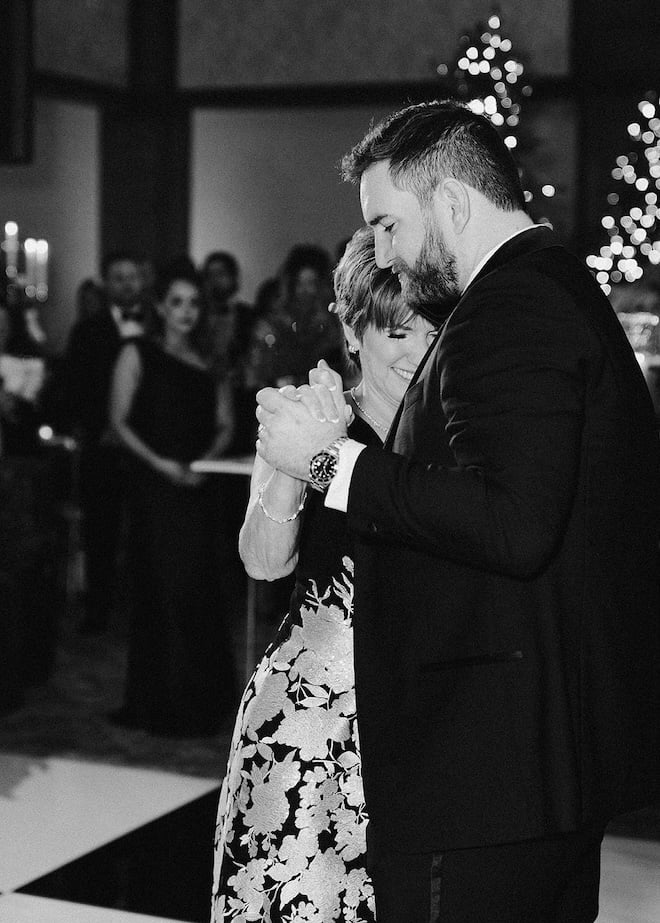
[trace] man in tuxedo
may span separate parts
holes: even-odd
[[[102,268],[104,303],[100,311],[77,322],[71,330],[67,352],[68,403],[74,429],[80,443],[80,500],[82,515],[82,535],[86,580],[85,610],[80,629],[84,634],[96,634],[106,631],[116,586],[116,572],[125,495],[121,451],[109,432],[109,397],[115,361],[123,340],[144,333],[144,317],[141,299],[143,285],[138,258],[130,252],[112,252],[104,258]]]
[[[269,388],[259,394],[260,452],[268,462],[327,491],[325,504],[346,511],[355,540],[355,655],[357,706],[369,827],[368,864],[374,882],[378,923],[591,923],[598,915],[600,842],[609,819],[658,798],[659,639],[658,548],[659,452],[653,410],[640,369],[611,307],[588,271],[527,215],[516,166],[490,122],[454,102],[435,102],[408,107],[374,127],[344,160],[344,176],[359,183],[363,217],[375,230],[377,263],[397,273],[410,304],[443,326],[413,379],[382,451],[346,439],[340,382],[326,370],[312,373],[312,388],[293,399]]]

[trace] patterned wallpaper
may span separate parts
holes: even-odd
[[[179,83],[182,88],[226,88],[240,86],[275,86],[403,82],[433,79],[438,63],[452,63],[460,34],[486,19],[496,4],[487,0],[181,0]],[[546,76],[567,76],[569,65],[569,32],[571,0],[499,0],[503,32],[510,36],[516,50],[527,58],[531,73]]]
[[[62,76],[81,79],[114,86],[123,86],[127,83],[128,60],[128,44],[127,21],[128,0],[34,0],[35,38],[34,58],[37,70],[55,73]]]

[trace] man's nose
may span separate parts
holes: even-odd
[[[375,260],[378,267],[382,269],[387,269],[392,265],[393,259],[391,244],[388,238],[383,234],[377,232],[375,236]]]

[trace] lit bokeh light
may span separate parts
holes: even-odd
[[[649,96],[638,103],[637,108],[641,120],[634,119],[625,127],[632,149],[617,156],[610,175],[613,182],[619,185],[618,191],[610,190],[607,195],[607,206],[614,210],[604,215],[600,222],[609,237],[609,244],[600,248],[600,255],[590,255],[586,261],[605,293],[610,294],[613,286],[623,281],[630,283],[638,281],[644,275],[644,265],[660,265],[660,229],[657,191],[660,187],[660,119],[657,115],[657,98],[653,102]]]
[[[448,76],[455,82],[449,93],[460,97],[472,111],[488,118],[500,132],[506,147],[524,160],[526,153],[532,146],[524,132],[524,118],[521,113],[522,103],[531,96],[533,91],[524,64],[514,50],[512,40],[504,34],[500,15],[493,11],[486,21],[459,36],[459,50],[452,66],[442,65],[436,69],[440,76]],[[551,181],[542,183],[521,169],[520,173],[526,203],[546,201],[555,197],[559,191]]]

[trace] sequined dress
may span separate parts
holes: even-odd
[[[240,704],[220,799],[216,834],[212,923],[259,921],[274,923],[374,923],[374,891],[365,866],[367,815],[365,811],[355,707],[352,625],[353,599],[353,565],[344,515],[324,507],[322,495],[309,490],[300,537],[296,584],[287,616],[247,685]],[[348,433],[361,442],[377,444],[376,435],[362,420],[356,418]]]

